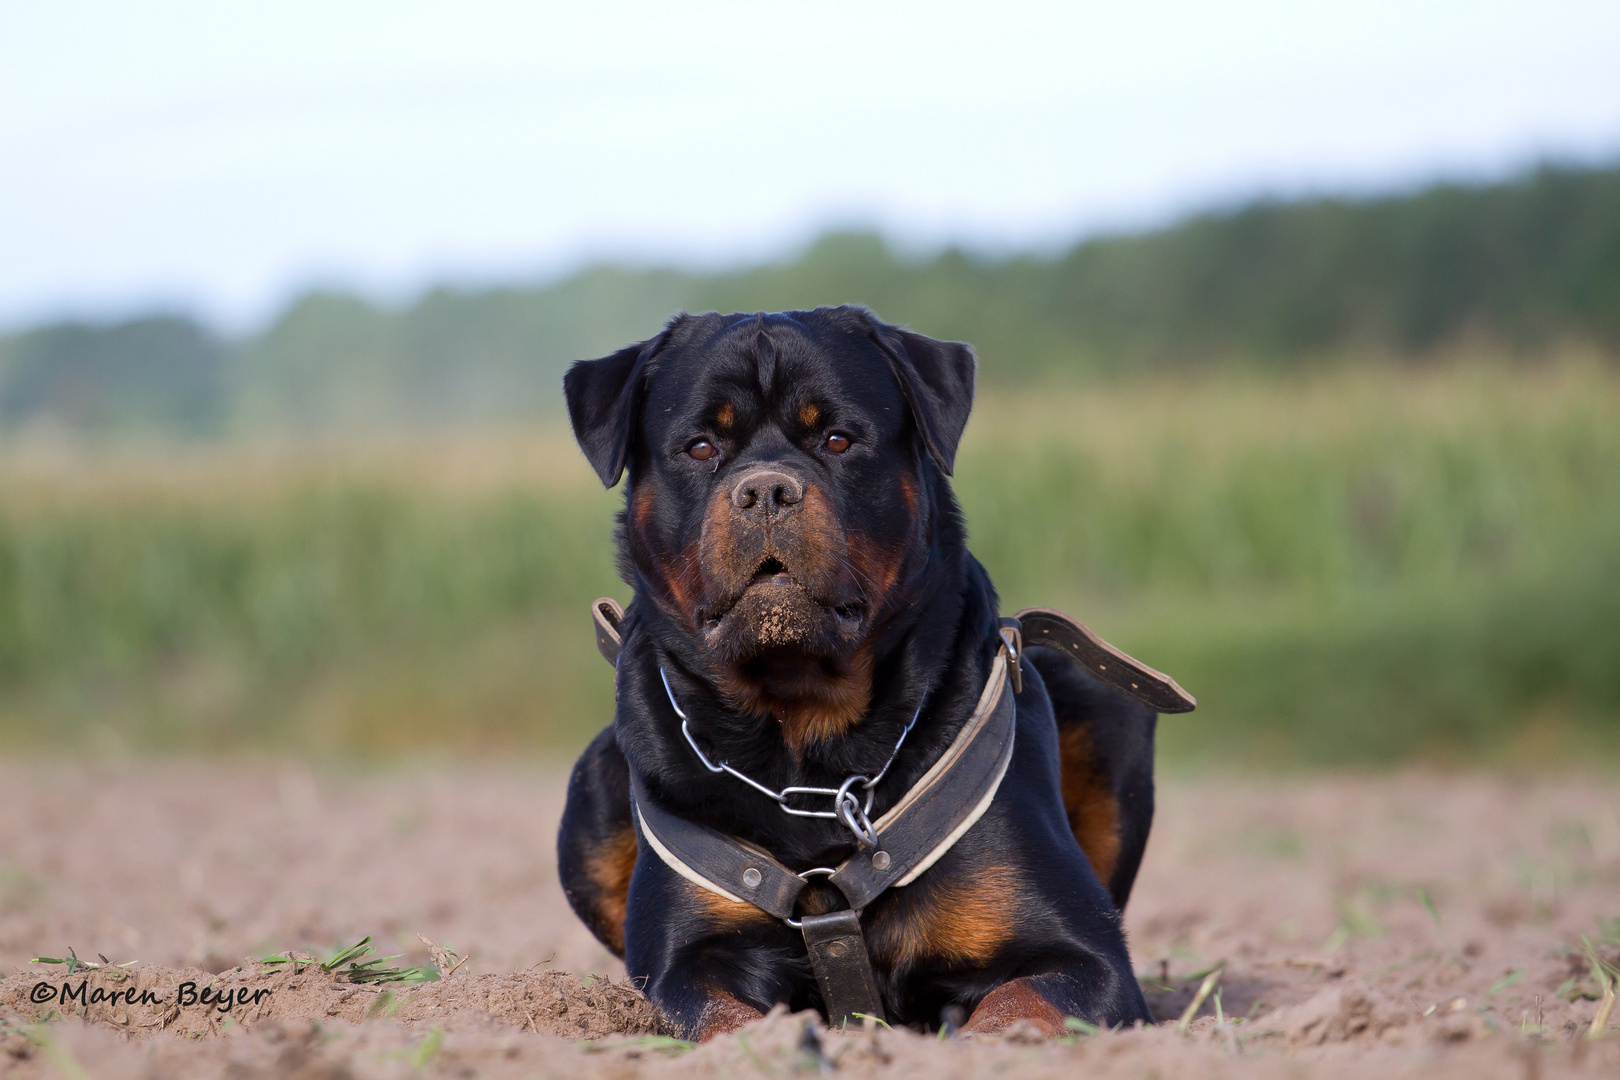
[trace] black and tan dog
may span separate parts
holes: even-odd
[[[559,840],[560,877],[573,908],[683,1034],[700,1040],[737,1027],[779,1003],[827,1011],[800,933],[766,911],[705,887],[652,848],[632,807],[631,780],[659,810],[735,838],[797,872],[836,865],[859,846],[846,820],[792,815],[759,788],[832,788],[891,766],[872,790],[871,817],[882,815],[944,754],[975,709],[1002,644],[993,584],[971,553],[947,477],[972,404],[976,362],[969,348],[887,326],[862,308],[847,307],[775,314],[678,316],[656,338],[571,368],[564,384],[575,436],[606,486],[630,471],[619,538],[622,574],[635,593],[620,627],[616,716],[575,766]],[[883,891],[858,916],[887,1019],[926,1028],[956,1005],[973,1031],[995,1031],[1024,1018],[1055,1035],[1069,1016],[1119,1026],[1148,1018],[1120,925],[1152,821],[1155,711],[1107,687],[1049,649],[1031,647],[1023,658],[1010,763],[981,817],[914,881]],[[809,916],[847,906],[823,876],[805,886],[794,911]]]

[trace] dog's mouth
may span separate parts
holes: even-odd
[[[865,620],[868,606],[857,600],[825,600],[800,581],[777,556],[763,558],[745,585],[721,607],[699,613],[698,621],[705,637],[713,643],[717,642],[735,622],[757,623],[764,618],[766,637],[775,637],[791,624],[802,624],[814,619],[814,613],[830,614],[837,633],[841,636],[858,632]],[[790,638],[799,636],[789,632]]]
[[[782,563],[774,557],[766,557],[749,581],[748,589],[767,584],[777,586],[798,584]]]

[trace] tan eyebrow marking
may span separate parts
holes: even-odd
[[[807,402],[801,406],[798,412],[798,418],[805,427],[814,427],[820,417],[820,409],[815,403]]]
[[[731,429],[735,421],[735,409],[733,404],[728,401],[721,406],[716,415],[716,421],[719,428],[726,430]]]

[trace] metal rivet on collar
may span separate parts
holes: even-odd
[[[891,857],[888,852],[881,850],[873,852],[872,859],[872,863],[873,867],[879,870],[884,870],[888,869],[891,863]]]
[[[761,871],[753,867],[749,867],[744,872],[742,876],[742,880],[745,886],[751,889],[756,888],[762,883],[762,876]]]

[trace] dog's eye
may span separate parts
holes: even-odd
[[[706,439],[701,439],[696,441],[687,448],[687,453],[693,458],[700,461],[705,461],[711,459],[717,451],[714,445]]]
[[[848,450],[851,444],[850,438],[840,433],[829,433],[825,439],[823,445],[826,450],[835,454],[841,454]]]

